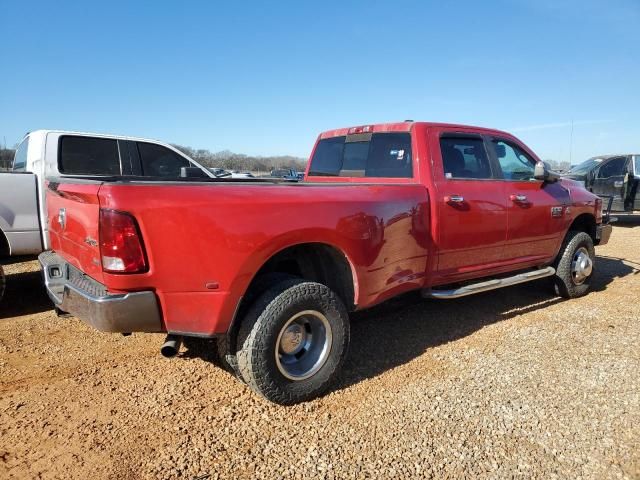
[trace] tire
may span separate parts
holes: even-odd
[[[0,265],[0,302],[2,302],[2,299],[4,295],[6,284],[6,279],[2,265]]]
[[[335,379],[347,355],[350,331],[347,310],[338,296],[325,285],[296,279],[288,279],[265,291],[249,309],[240,326],[237,355],[238,369],[243,379],[253,390],[274,403],[289,405],[309,400],[323,393]]]
[[[217,341],[217,353],[219,366],[236,377],[241,382],[246,383],[239,371],[237,357],[235,352],[237,349],[237,340],[233,334],[220,337]],[[270,288],[286,280],[290,280],[295,278],[294,276],[280,272],[270,272],[259,276],[253,281],[243,303],[250,306],[266,291]],[[247,313],[247,308],[244,308],[237,313],[241,318]],[[236,342],[235,348],[232,348],[234,342]]]
[[[595,251],[593,241],[590,235],[581,231],[569,231],[566,236],[558,256],[554,265],[556,272],[553,279],[556,294],[566,298],[577,298],[583,296],[589,291],[595,257]]]

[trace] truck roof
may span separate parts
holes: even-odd
[[[398,122],[371,124],[366,124],[358,126],[346,127],[324,131],[320,134],[320,138],[328,138],[347,135],[351,133],[400,132],[408,132],[416,125],[421,125],[429,127],[440,127],[478,130],[490,134],[497,134],[513,136],[507,132],[499,130],[469,125],[432,122],[402,121],[404,122]]]
[[[589,158],[588,160],[593,160],[600,159],[605,160],[616,157],[617,157],[640,156],[640,154],[634,153],[623,153],[619,154],[612,154],[600,155]]]
[[[43,129],[28,132],[25,136],[33,136],[38,135],[45,136],[49,133],[63,134],[87,136],[103,138],[108,138],[133,141],[150,142],[166,146],[171,146],[165,142],[154,139],[121,135],[87,132],[65,130]]]

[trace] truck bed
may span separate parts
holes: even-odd
[[[162,305],[166,330],[205,335],[225,333],[240,299],[258,270],[277,252],[299,244],[322,244],[346,255],[354,279],[358,279],[354,297],[357,308],[369,306],[404,291],[421,288],[424,284],[430,238],[429,227],[428,190],[419,184],[357,184],[297,182],[262,180],[191,179],[170,182],[145,179],[63,179],[50,180],[48,201],[52,248],[71,264],[116,293],[153,289]],[[101,267],[98,240],[98,215],[100,209],[124,211],[134,216],[138,223],[149,265],[148,272],[128,275],[104,273]],[[66,211],[65,229],[58,220],[60,210]]]

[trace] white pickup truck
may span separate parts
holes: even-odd
[[[121,176],[134,178],[147,177],[159,178],[214,177],[211,172],[170,145],[153,140],[120,136],[48,130],[39,130],[27,134],[16,151],[11,172],[0,172],[0,257],[22,255],[36,255],[49,248],[45,200],[45,179],[49,177],[66,177],[99,176],[112,177]],[[0,266],[0,299],[4,288],[4,276]]]

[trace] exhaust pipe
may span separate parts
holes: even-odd
[[[166,338],[165,341],[161,347],[161,353],[164,357],[169,358],[174,357],[178,352],[180,348],[182,342],[182,338],[183,337],[169,334]]]

